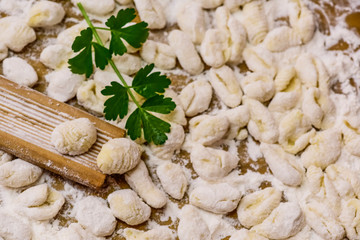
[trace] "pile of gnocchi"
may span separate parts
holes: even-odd
[[[149,144],[142,138],[133,141],[128,138],[113,139],[104,145],[97,159],[99,170],[108,175],[122,175],[127,186],[113,184],[109,193],[102,197],[94,196],[65,180],[61,189],[53,186],[52,176],[38,167],[0,151],[0,240],[54,239],[65,240],[72,239],[87,240],[91,239],[208,240],[228,239],[232,240],[265,239],[353,240],[360,239],[360,178],[356,162],[360,157],[360,133],[359,102],[354,100],[349,111],[340,110],[338,101],[350,104],[351,99],[333,92],[332,86],[339,73],[334,70],[324,58],[332,56],[325,47],[327,37],[319,31],[313,8],[314,3],[304,0],[196,0],[192,1],[170,0],[71,0],[71,4],[60,1],[15,1],[1,0],[0,9],[6,16],[0,18],[0,54],[3,75],[14,82],[31,87],[37,86],[43,77],[46,82],[46,95],[62,102],[71,101],[99,117],[103,118],[104,102],[109,98],[100,93],[110,82],[119,80],[111,68],[97,69],[89,79],[69,71],[67,60],[75,55],[71,49],[73,41],[87,25],[85,21],[69,18],[68,14],[78,14],[76,3],[81,2],[99,28],[109,16],[126,7],[135,7],[141,20],[148,23],[150,37],[139,50],[127,45],[127,53],[112,58],[126,81],[131,85],[132,77],[146,63],[154,63],[157,70],[169,75],[175,83],[163,94],[173,99],[177,106],[172,113],[155,115],[171,123],[171,130],[164,145]],[[51,141],[56,149],[63,154],[76,155],[86,152],[96,140],[96,130],[87,119],[79,119],[58,126],[53,132]],[[31,64],[18,54],[32,46],[39,28],[55,32],[55,37],[50,37],[36,60],[47,69],[45,76],[40,76]],[[244,158],[256,164],[264,160],[267,171],[240,170]],[[123,128],[129,116],[136,107],[130,99],[128,115],[111,123]],[[100,37],[105,44],[109,44],[110,33],[99,30]],[[64,214],[69,221],[62,225],[56,221]],[[140,101],[142,97],[133,91],[134,96]],[[29,6],[21,11],[18,6]]]

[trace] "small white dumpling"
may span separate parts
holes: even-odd
[[[254,73],[250,73],[245,77],[241,80],[241,86],[243,90],[245,95],[250,98],[252,98],[261,102],[265,102],[269,100],[274,96],[275,92],[275,87],[274,82],[271,77],[265,74]]]
[[[216,149],[208,147],[205,147],[199,144],[194,145],[190,155],[190,159],[193,167],[197,174],[202,178],[209,181],[221,179],[230,173],[234,168],[238,166],[239,159],[238,156],[232,154],[226,151],[220,149]]]
[[[128,240],[175,240],[174,234],[172,232],[168,227],[164,226],[159,226],[161,227],[154,228],[150,230],[146,231],[141,231],[136,229],[130,228],[125,228],[124,231],[124,237]]]
[[[187,179],[180,165],[169,162],[167,162],[158,166],[156,170],[157,175],[160,180],[162,186],[166,193],[167,193],[172,197],[176,199],[182,199],[186,191],[188,183]]]
[[[176,16],[177,18],[177,23],[180,29],[189,35],[194,44],[200,44],[203,40],[205,33],[206,29],[205,22],[205,13],[200,4],[195,1],[188,1],[180,6]]]
[[[84,81],[78,89],[76,96],[79,104],[91,112],[92,112],[98,115],[103,115],[104,107],[104,103],[108,98],[108,97],[101,94],[101,92],[104,88],[105,87],[101,84],[97,83],[93,80],[87,80],[89,81]]]
[[[176,56],[172,48],[168,45],[163,43],[157,42],[151,40],[147,40],[142,46],[141,50],[140,51],[140,55],[144,61],[145,61],[149,63],[154,63],[154,65],[158,68],[166,70],[172,69],[175,67],[176,63]]]
[[[304,94],[302,105],[302,112],[303,110],[305,116],[307,116],[313,126],[317,128],[321,128],[322,121],[324,113],[321,108],[317,102],[320,96],[320,91],[316,88],[311,87]]]
[[[74,5],[78,4],[76,3],[81,3],[86,11],[93,14],[101,16],[105,15],[111,12],[115,9],[115,1],[113,0],[101,0],[100,2],[96,0],[71,0]]]
[[[249,41],[251,44],[256,45],[262,42],[267,34],[268,32],[268,25],[266,15],[263,8],[263,3],[258,1],[253,1],[251,2],[246,4],[243,8],[243,16],[244,14],[243,24],[246,29]]]
[[[224,103],[229,107],[233,108],[237,106],[241,103],[242,93],[239,82],[237,80],[233,70],[225,65],[219,68],[211,68],[209,72],[209,80],[215,92]]]
[[[274,81],[275,87],[277,92],[283,91],[284,92],[288,92],[292,91],[301,92],[301,81],[297,78],[297,74],[294,67],[292,66],[286,66],[288,67],[280,68],[275,77]]]
[[[8,55],[8,48],[5,44],[0,42],[0,61],[4,60]]]
[[[112,139],[103,145],[97,157],[97,164],[99,168],[103,173],[108,174],[122,174],[132,169],[137,166],[141,159],[142,150],[140,146],[136,143],[126,138],[115,138],[117,139]]]
[[[26,61],[18,57],[8,57],[10,58],[6,58],[3,62],[3,73],[5,77],[14,82],[18,84],[23,85],[30,87],[34,86],[37,82],[38,81],[38,77],[36,72],[34,68]]]
[[[237,215],[239,220],[242,225],[248,228],[262,223],[264,219],[268,217],[273,210],[280,204],[282,193],[273,187],[269,187],[262,190],[251,193],[247,195],[242,198],[239,205],[237,209]]]
[[[77,201],[74,208],[75,212],[75,217],[79,224],[83,226],[86,230],[97,236],[101,237],[110,235],[114,232],[116,225],[116,220],[111,211],[108,207],[106,201],[97,197],[93,196],[88,196],[79,201]]]
[[[231,236],[229,240],[268,240],[268,239],[252,231],[250,231],[244,228],[241,229],[237,231],[233,234]]]
[[[46,66],[52,69],[60,69],[67,66],[67,62],[70,57],[71,57],[72,53],[72,51],[70,47],[60,44],[53,44],[55,45],[50,45],[44,48],[41,53],[40,56],[40,61]]]
[[[284,113],[296,107],[298,103],[300,98],[300,94],[299,93],[295,91],[290,91],[292,92],[277,92],[273,98],[272,99],[268,106],[269,111],[272,112]]]
[[[135,192],[130,189],[119,190],[114,192],[109,195],[107,199],[109,203],[110,208],[114,216],[129,225],[137,225],[142,223],[146,221],[150,218],[151,209],[148,205],[143,202],[141,198],[139,198]]]
[[[153,182],[150,176],[147,168],[144,162],[140,161],[138,165],[133,169],[129,171],[125,174],[125,180],[134,191],[149,205],[154,208],[162,208],[166,204],[167,200],[166,194],[158,188]]]
[[[80,119],[70,120],[62,123],[55,127],[51,135],[51,142],[57,151],[63,154],[74,155],[79,155],[88,151],[91,147],[96,141],[97,137],[97,132],[96,128],[91,121],[87,118],[78,118]]]
[[[140,70],[142,66],[141,67],[142,61],[141,63],[141,58],[135,55],[124,53],[123,55],[119,55],[113,56],[112,60],[113,60],[116,66],[121,73],[128,75],[132,75],[136,73]],[[113,71],[112,67],[109,64],[105,69],[105,71]]]
[[[318,85],[318,72],[314,63],[314,59],[311,55],[306,53],[307,54],[303,54],[298,57],[295,66],[296,72],[298,77],[306,88],[317,87]]]
[[[222,29],[208,29],[205,34],[204,39],[201,44],[200,51],[202,58],[206,64],[212,67],[218,68],[224,65],[230,58],[231,54],[228,43],[229,43],[229,37],[230,37],[228,32]]]
[[[13,157],[12,155],[1,150],[0,151],[0,166],[5,163],[10,161],[14,158]]]
[[[13,188],[18,188],[26,186],[31,184],[38,180],[42,174],[42,169],[30,163],[24,161],[20,159],[16,159],[8,162],[0,166],[0,183],[1,185]]]
[[[224,0],[224,6],[225,6],[232,12],[237,12],[235,11],[239,10],[240,6],[242,6],[249,2],[253,1],[251,0]]]
[[[75,240],[105,240],[105,238],[99,237],[94,236],[93,234],[86,230],[78,223],[71,223],[68,227],[64,228],[57,232],[56,237],[57,237],[56,240],[70,240],[68,239]]]
[[[264,44],[269,51],[276,52],[281,52],[291,47],[298,46],[302,43],[300,35],[294,30],[291,28],[287,26],[282,26],[274,29],[267,34],[264,40]]]
[[[342,207],[342,211],[339,217],[341,223],[344,227],[346,232],[346,236],[347,236],[349,240],[353,240],[360,239],[360,215],[359,217],[360,211],[360,200],[356,198],[351,198],[351,199],[344,201]]]
[[[270,52],[265,49],[258,47],[253,46],[251,45],[247,45],[243,52],[243,57],[246,64],[251,71],[267,75],[269,75],[269,77],[273,77],[276,73],[276,69],[274,66],[274,61],[272,56]]]
[[[194,188],[191,192],[189,198],[190,204],[198,207],[204,210],[218,214],[224,214],[228,213],[232,211],[237,207],[239,202],[241,198],[241,193],[235,188],[226,183],[219,183],[217,184],[211,184],[201,185]]]
[[[55,25],[61,22],[65,15],[65,11],[61,4],[59,3],[54,2],[50,1],[41,1],[37,2],[30,8],[27,22],[30,27],[47,27]]]
[[[0,211],[0,238],[4,238],[6,240],[31,240],[32,238],[32,231],[30,225],[24,222],[18,218],[9,214],[4,211]]]
[[[164,9],[162,8],[162,4],[157,1],[159,0],[134,0],[135,5],[139,15],[142,21],[144,21],[148,24],[148,28],[153,29],[161,29],[165,27],[166,25],[166,20],[164,12]]]
[[[29,207],[35,207],[40,205],[44,203],[48,197],[49,192],[49,188],[47,184],[41,184],[27,189],[20,194],[16,197],[16,203],[20,205],[20,206]]]
[[[290,2],[289,17],[290,23],[295,32],[300,36],[302,43],[306,43],[310,41],[312,38],[314,34],[316,26],[315,22],[315,18],[311,10],[304,4],[302,0],[295,0]]]
[[[197,208],[191,205],[186,205],[181,209],[180,218],[180,219],[178,227],[178,234],[179,240],[207,240],[211,239],[211,236],[210,231],[206,223],[201,217]]]
[[[200,3],[202,8],[207,9],[211,9],[219,7],[222,3],[223,5],[224,0],[198,0],[196,1]]]
[[[185,116],[192,117],[208,109],[210,102],[212,98],[212,88],[208,81],[207,80],[202,78],[195,81],[189,84],[185,87],[184,87],[179,96],[180,100],[185,112]]]
[[[248,124],[250,117],[249,111],[246,105],[240,105],[238,107],[224,111],[224,112],[220,114],[226,116],[229,122],[229,127],[228,131],[225,135],[227,139],[231,139],[235,138],[238,140],[242,140],[247,137],[246,133],[244,138],[244,131],[246,131],[247,130],[243,128]]]

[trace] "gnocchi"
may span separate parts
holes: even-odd
[[[264,40],[264,44],[269,51],[274,52],[281,52],[291,47],[298,46],[302,43],[300,35],[294,30],[291,28],[287,26],[282,26],[274,29],[267,34]]]
[[[273,80],[267,75],[263,74],[255,73],[251,73],[245,77],[241,80],[241,86],[244,91],[245,95],[250,98],[257,100],[261,102],[265,102],[269,100],[274,96],[275,92],[275,88]]]
[[[30,225],[13,216],[9,214],[4,211],[0,211],[0,239],[2,236],[5,240],[9,239],[10,240],[31,240],[32,238],[31,228]]]
[[[166,25],[166,19],[164,14],[164,10],[158,0],[134,0],[134,2],[140,17],[143,21],[147,22],[150,29],[161,29],[165,27]]]
[[[8,48],[5,44],[0,42],[0,61],[4,60],[8,55]]]
[[[247,130],[243,128],[247,125],[247,124],[250,118],[249,110],[248,109],[246,105],[242,105],[235,108],[227,110],[222,113],[221,114],[227,117],[228,120],[230,125],[229,124],[229,129],[227,133],[224,135],[228,138],[226,139],[231,139],[235,138],[238,140],[242,140],[246,138],[248,134],[244,137],[242,132]]]
[[[303,110],[305,116],[309,119],[312,125],[317,128],[321,128],[323,116],[324,116],[324,113],[321,108],[317,102],[320,96],[320,91],[316,88],[309,88],[304,94],[304,96],[302,104],[302,112]]]
[[[237,231],[233,234],[231,236],[229,240],[268,240],[268,239],[252,231],[250,231],[244,228],[243,228],[238,231]]]
[[[47,27],[55,25],[61,22],[65,15],[65,11],[61,4],[55,2],[47,1],[39,1],[41,2],[36,2],[31,8],[29,12],[28,20],[27,22],[30,27]]]
[[[99,2],[95,0],[71,0],[75,6],[77,3],[81,3],[86,11],[93,14],[102,16],[112,12],[115,8],[115,1],[113,0],[103,0],[100,2]]]
[[[172,69],[175,67],[176,63],[176,56],[172,48],[168,45],[163,43],[157,42],[151,40],[147,40],[142,46],[141,50],[140,51],[140,55],[146,62],[150,63],[154,63],[154,65],[158,68],[166,70]]]
[[[88,110],[96,114],[97,115],[103,115],[104,107],[104,103],[107,99],[107,97],[101,94],[101,89],[102,91],[103,87],[101,84],[97,83],[93,80],[87,80],[89,81],[84,81],[78,89],[76,95],[79,104]]]
[[[229,49],[228,40],[229,39],[228,32],[222,29],[208,29],[205,34],[204,39],[201,44],[200,51],[202,58],[206,64],[212,67],[218,68],[222,66],[230,59],[231,53]]]
[[[273,64],[273,58],[271,54],[265,49],[257,48],[253,46],[249,45],[244,49],[243,53],[243,57],[246,64],[251,71],[256,72],[263,74],[268,75],[271,77],[275,76],[276,72],[276,69]]]
[[[26,61],[18,57],[8,57],[10,58],[6,58],[3,62],[3,73],[5,77],[14,82],[18,84],[23,85],[30,87],[34,86],[37,82],[38,81],[38,77],[36,72],[34,68]]]
[[[1,150],[0,151],[0,166],[5,163],[11,161],[13,158],[13,156]]]
[[[46,66],[52,69],[60,69],[66,66],[67,64],[68,59],[71,57],[72,51],[70,47],[60,44],[55,44],[47,46],[43,49],[40,55],[40,61]]]
[[[211,239],[210,231],[207,225],[203,219],[201,217],[198,210],[194,206],[190,205],[185,205],[182,209],[181,208],[180,219],[178,227],[178,234],[179,240],[190,240],[194,239],[201,240],[206,240]]]
[[[346,237],[347,236],[349,240],[355,240],[360,238],[359,230],[360,230],[359,214],[360,210],[360,200],[355,198],[351,198],[351,199],[344,201],[341,214],[339,217],[340,220],[345,229],[346,233]]]
[[[219,7],[222,3],[223,5],[224,0],[197,0],[201,5],[204,9],[211,9]]]
[[[149,230],[144,232],[145,231],[140,231],[136,229],[128,228],[127,227],[124,231],[124,235],[126,239],[127,240],[137,240],[141,239],[148,240],[175,240],[175,239],[172,232],[169,228],[162,226],[164,227],[160,227]]]
[[[257,1],[252,1],[248,3],[246,3],[243,7],[243,14],[244,16],[243,23],[246,29],[249,41],[251,44],[256,45],[262,42],[267,34],[268,32],[268,25],[267,21],[266,16],[263,9],[262,3]]]

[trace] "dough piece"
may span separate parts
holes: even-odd
[[[163,43],[157,42],[151,40],[147,40],[142,46],[141,50],[140,51],[140,55],[146,62],[150,63],[154,63],[156,67],[161,69],[168,70],[172,69],[175,67],[176,63],[176,56],[172,48],[168,45]]]
[[[49,188],[47,184],[41,184],[27,189],[17,196],[16,201],[20,206],[29,207],[34,207],[39,206],[44,203],[47,199],[49,194]]]
[[[248,131],[256,140],[267,143],[274,143],[278,141],[279,134],[276,123],[272,115],[268,109],[264,105],[258,101],[249,98],[245,98],[244,101],[248,108],[250,113],[250,120],[248,124]]]
[[[307,88],[317,87],[318,85],[318,72],[314,63],[314,58],[309,54],[303,54],[298,57],[298,58],[296,62],[295,67],[297,74],[303,85]]]
[[[212,67],[218,68],[222,66],[230,59],[231,53],[229,50],[228,40],[230,36],[228,32],[222,29],[208,29],[205,34],[204,39],[201,44],[200,51],[202,58],[206,64]]]
[[[241,82],[241,86],[244,91],[244,93],[247,97],[252,98],[261,102],[265,102],[269,100],[274,96],[275,92],[275,86],[273,81],[272,78],[267,75],[263,74],[255,73],[250,73],[250,74],[243,78]]]
[[[62,68],[62,69],[51,72],[44,77],[49,84],[46,90],[47,95],[52,98],[61,102],[65,102],[75,97],[78,90],[81,85],[85,79],[84,75],[75,74],[71,72],[69,68]]]
[[[88,151],[91,147],[96,141],[97,137],[97,131],[95,127],[88,118],[80,118],[73,120],[64,122],[58,125],[53,131],[51,135],[51,142],[54,146],[56,150],[63,154],[74,155],[79,155]]]
[[[320,236],[324,239],[340,240],[344,238],[345,234],[344,228],[340,224],[332,210],[327,207],[327,205],[315,200],[313,200],[305,205],[304,210],[305,215],[307,224]]]
[[[170,89],[166,89],[164,95],[166,97],[172,98],[172,100],[176,105],[176,107],[171,113],[167,114],[160,114],[152,113],[156,116],[168,122],[169,122],[182,125],[184,126],[187,125],[187,119],[186,119],[184,110],[179,96],[177,93]]]
[[[360,143],[360,133],[359,129],[352,127],[348,121],[346,120],[344,120],[344,124],[342,127],[343,141],[345,146],[344,147],[347,151],[353,155],[358,156],[360,156],[360,148],[358,147]]]
[[[224,0],[198,0],[196,1],[200,3],[202,8],[207,9],[213,9],[218,7],[223,4]]]
[[[130,228],[125,228],[124,231],[124,235],[126,239],[127,240],[175,240],[175,238],[172,232],[169,228],[164,226],[159,226],[161,227],[154,228],[150,230],[144,232],[136,229]]]
[[[6,163],[0,166],[0,184],[4,186],[14,188],[18,188],[26,186],[31,184],[38,180],[42,174],[42,169],[30,163],[24,161],[20,159],[16,159]]]
[[[302,41],[304,44],[310,41],[312,38],[314,34],[316,26],[315,23],[315,19],[310,9],[308,9],[306,5],[300,0],[295,0],[291,2],[289,13],[289,17],[290,23],[294,30],[300,37]]]
[[[3,165],[3,164],[8,162],[12,160],[13,159],[12,155],[9,154],[1,150],[0,151],[0,166]]]
[[[189,129],[191,136],[192,141],[208,146],[222,139],[227,132],[229,128],[229,123],[228,118],[220,114],[215,116],[206,115],[202,115],[192,118],[189,122]]]
[[[194,44],[199,44],[203,41],[206,29],[205,22],[205,14],[201,7],[201,5],[195,1],[189,1],[181,5],[178,10],[177,13],[177,22],[180,29],[189,35],[191,39]]]
[[[119,190],[112,193],[108,196],[108,201],[112,212],[114,216],[129,225],[137,225],[147,221],[150,217],[151,212],[151,208],[140,199],[135,192],[129,189],[122,189],[124,190]]]
[[[353,197],[355,196],[359,198],[360,196],[360,180],[358,174],[353,171],[345,167],[341,166],[337,164],[332,164],[326,168],[326,173],[329,178],[333,183],[333,184],[341,198],[348,198]]]
[[[166,134],[168,138],[164,144],[162,145],[155,145],[154,143],[150,143],[150,148],[154,154],[156,156],[162,159],[168,160],[172,160],[171,159],[175,152],[179,151],[185,138],[184,128],[180,125],[172,123],[170,133]]]
[[[31,8],[29,12],[29,14],[27,22],[30,27],[47,27],[55,25],[61,22],[65,15],[65,11],[61,4],[49,1],[39,1],[41,2],[36,2]]]
[[[217,184],[208,184],[195,187],[192,191],[190,195],[189,200],[191,204],[200,208],[204,210],[218,214],[224,214],[228,213],[232,211],[237,207],[239,202],[241,198],[241,193],[235,188],[226,183],[219,183]]]
[[[178,59],[181,65],[189,74],[194,75],[200,74],[203,71],[204,67],[199,55],[196,50],[195,47],[190,38],[185,32],[178,30],[174,30],[169,33],[168,38],[169,43]]]
[[[104,237],[110,235],[114,232],[116,225],[116,220],[111,211],[108,207],[105,201],[97,197],[89,196],[77,202],[74,208],[75,210],[75,217],[79,224],[83,226],[87,231],[89,231],[96,236]]]
[[[50,45],[44,48],[41,53],[40,56],[40,61],[46,66],[52,69],[59,69],[64,67],[67,66],[67,62],[70,57],[71,57],[72,53],[72,52],[71,48],[61,44],[53,44],[55,45]]]
[[[317,128],[321,128],[322,119],[324,114],[321,108],[317,102],[320,96],[320,91],[316,88],[309,88],[304,94],[304,96],[302,104],[302,109],[304,113],[309,119],[312,125]]]
[[[230,124],[228,132],[224,135],[229,139],[232,139],[236,138],[238,140],[243,140],[242,132],[243,130],[247,130],[243,129],[248,123],[250,116],[249,111],[246,105],[242,105],[235,108],[226,111],[220,114],[226,116]]]
[[[247,3],[253,1],[251,0],[224,0],[224,6],[226,6],[231,12],[235,12],[235,11],[239,10],[239,7],[245,5]]]
[[[104,88],[104,86],[100,84],[98,84],[93,80],[87,80],[89,81],[84,81],[80,87],[78,89],[76,96],[79,104],[88,110],[98,115],[103,115],[104,107],[104,103],[108,98],[108,97],[101,94],[101,92]]]
[[[254,226],[263,222],[263,220],[267,218],[274,209],[280,204],[282,193],[273,187],[269,187],[262,190],[251,193],[247,195],[242,198],[239,205],[237,209],[237,215],[239,220],[241,224],[247,228]]]
[[[268,25],[265,12],[264,12],[262,3],[257,1],[252,1],[252,2],[245,4],[243,8],[243,13],[244,17],[243,22],[244,26],[246,29],[249,41],[251,44],[256,45],[262,42],[267,34],[268,32]]]
[[[280,146],[275,144],[271,144],[261,143],[260,148],[264,156],[265,160],[273,174],[277,178],[285,184],[294,187],[299,186],[302,182],[302,177],[304,170],[299,162],[298,158],[291,154],[285,152]]]
[[[179,96],[180,100],[185,112],[185,116],[192,117],[208,109],[212,96],[212,88],[208,81],[205,79],[200,79],[191,83],[184,87]]]
[[[243,52],[243,57],[249,69],[255,72],[267,75],[269,75],[269,77],[273,77],[276,73],[276,70],[273,63],[273,58],[271,54],[265,49],[263,49],[259,47],[258,48],[250,45],[245,48]]]
[[[3,73],[5,77],[14,82],[18,84],[27,86],[31,87],[35,85],[38,81],[38,77],[36,72],[32,66],[24,60],[18,57],[8,57],[10,58],[6,58],[3,62]]]
[[[113,56],[113,58],[112,59],[120,72],[127,75],[132,75],[138,72],[141,68],[141,58],[137,56],[126,53],[120,56],[120,55]],[[105,69],[105,71],[113,71],[111,66],[109,64]]]
[[[346,231],[346,235],[349,240],[355,240],[360,238],[360,220],[359,222],[360,215],[359,217],[360,209],[360,200],[355,198],[351,198],[351,199],[344,201],[341,214],[339,218]]]
[[[193,167],[197,174],[202,178],[209,181],[218,180],[224,177],[230,173],[234,168],[238,166],[239,158],[236,156],[226,151],[220,149],[216,149],[208,147],[205,147],[200,144],[194,145],[190,155],[190,159]]]
[[[103,173],[108,174],[122,174],[136,167],[141,159],[142,150],[140,146],[134,142],[126,138],[119,138],[115,139],[112,139],[103,145],[102,148],[97,157],[97,164],[99,168]]]
[[[81,3],[86,11],[89,13],[95,14],[96,15],[103,16],[112,12],[115,8],[115,1],[113,0],[101,0],[100,2],[96,0],[71,0],[71,1],[75,6],[77,3]]]
[[[142,21],[144,21],[148,24],[148,28],[153,29],[161,29],[165,27],[166,25],[166,20],[165,16],[164,11],[161,4],[156,0],[134,0],[135,5],[140,17]]]
[[[289,202],[284,203],[280,203],[280,205],[272,211],[272,213],[259,225],[255,226],[252,230],[268,238],[273,239],[286,239],[296,234],[301,231],[305,224],[305,218],[300,207],[297,203]]]
[[[8,48],[5,44],[0,42],[0,61],[5,60],[3,59],[7,58],[8,54]]]
[[[18,17],[12,16],[8,16],[0,19],[0,42],[6,45],[10,49],[15,52],[20,52],[27,45],[32,42],[36,40],[36,36],[35,32],[32,28],[28,26],[24,20]]]
[[[191,240],[195,239],[200,240],[207,240],[211,239],[211,235],[208,227],[205,222],[201,217],[197,208],[190,205],[186,205],[181,209],[180,218],[180,219],[178,227],[178,234],[179,240]]]
[[[233,234],[231,236],[229,240],[268,240],[268,239],[252,231],[250,231],[244,228],[241,229],[237,231]]]
[[[30,226],[19,219],[18,218],[11,215],[2,210],[1,212],[0,210],[0,237],[4,238],[4,240],[31,240],[32,238],[31,228]]]
[[[146,166],[144,162],[140,161],[138,165],[133,169],[125,174],[125,180],[136,193],[149,205],[154,208],[162,208],[166,204],[167,198],[164,192],[158,189],[153,182],[150,176]]]
[[[301,155],[301,159],[305,168],[307,168],[311,165],[314,165],[324,169],[328,166],[336,161],[340,155],[341,151],[341,137],[340,133],[332,129],[328,129],[330,130],[326,130],[315,133],[317,134],[312,138],[310,140],[310,144]]]
[[[63,228],[59,231],[57,233],[57,240],[70,240],[68,239],[75,240],[105,240],[105,238],[100,237],[96,237],[88,231],[87,231],[81,227],[82,226],[78,223],[71,223],[67,228]]]
[[[278,72],[274,80],[275,87],[277,92],[284,91],[282,92],[286,92],[295,91],[301,93],[301,81],[297,78],[297,74],[294,67],[290,66],[290,67],[281,68]]]
[[[133,2],[131,1],[133,0],[116,0],[116,2],[122,5],[127,5]]]
[[[229,107],[233,108],[237,106],[241,103],[242,93],[239,83],[233,71],[229,66],[223,66],[219,68],[211,68],[209,72],[209,80],[214,90],[221,100],[223,102]]]
[[[172,197],[179,200],[182,199],[186,191],[188,183],[187,179],[180,165],[169,162],[167,162],[158,166],[156,170],[157,175],[159,178],[162,186],[166,193],[167,193]]]
[[[269,111],[271,112],[275,112],[284,113],[296,107],[300,98],[300,94],[299,93],[295,91],[290,91],[292,92],[277,92],[273,98],[272,99],[268,106]]]
[[[282,26],[274,29],[269,32],[266,36],[264,40],[264,44],[269,51],[274,52],[281,52],[287,50],[288,48],[301,45],[302,42],[300,34],[291,28],[287,26]]]

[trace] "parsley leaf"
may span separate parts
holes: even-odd
[[[92,43],[93,47],[94,47],[95,57],[95,62],[96,66],[100,68],[103,71],[108,63],[108,62],[111,58],[111,53],[109,50],[97,43]]]
[[[113,96],[108,99],[104,102],[105,108],[104,107],[105,118],[108,120],[116,120],[118,116],[122,119],[128,112],[128,104],[129,100],[127,92],[127,89],[120,84],[120,83],[113,81],[112,83],[111,81],[111,86],[107,86],[100,92],[104,95],[107,96]]]
[[[164,96],[160,95],[156,95],[146,100],[141,107],[143,109],[148,111],[160,113],[164,114],[168,114],[169,113],[175,109],[176,105],[172,100],[171,98],[164,98]]]
[[[138,107],[136,110],[132,112],[127,121],[125,127],[128,131],[128,134],[132,140],[136,140],[136,139],[141,137],[142,121],[141,117],[140,110]]]
[[[150,74],[154,67],[154,64],[150,64],[139,70],[134,79],[132,83],[132,85],[135,91],[141,95],[146,98],[149,98],[154,96],[158,93],[164,93],[166,87],[167,89],[171,83],[171,81],[164,75],[159,75],[162,73],[158,72],[154,72]]]

